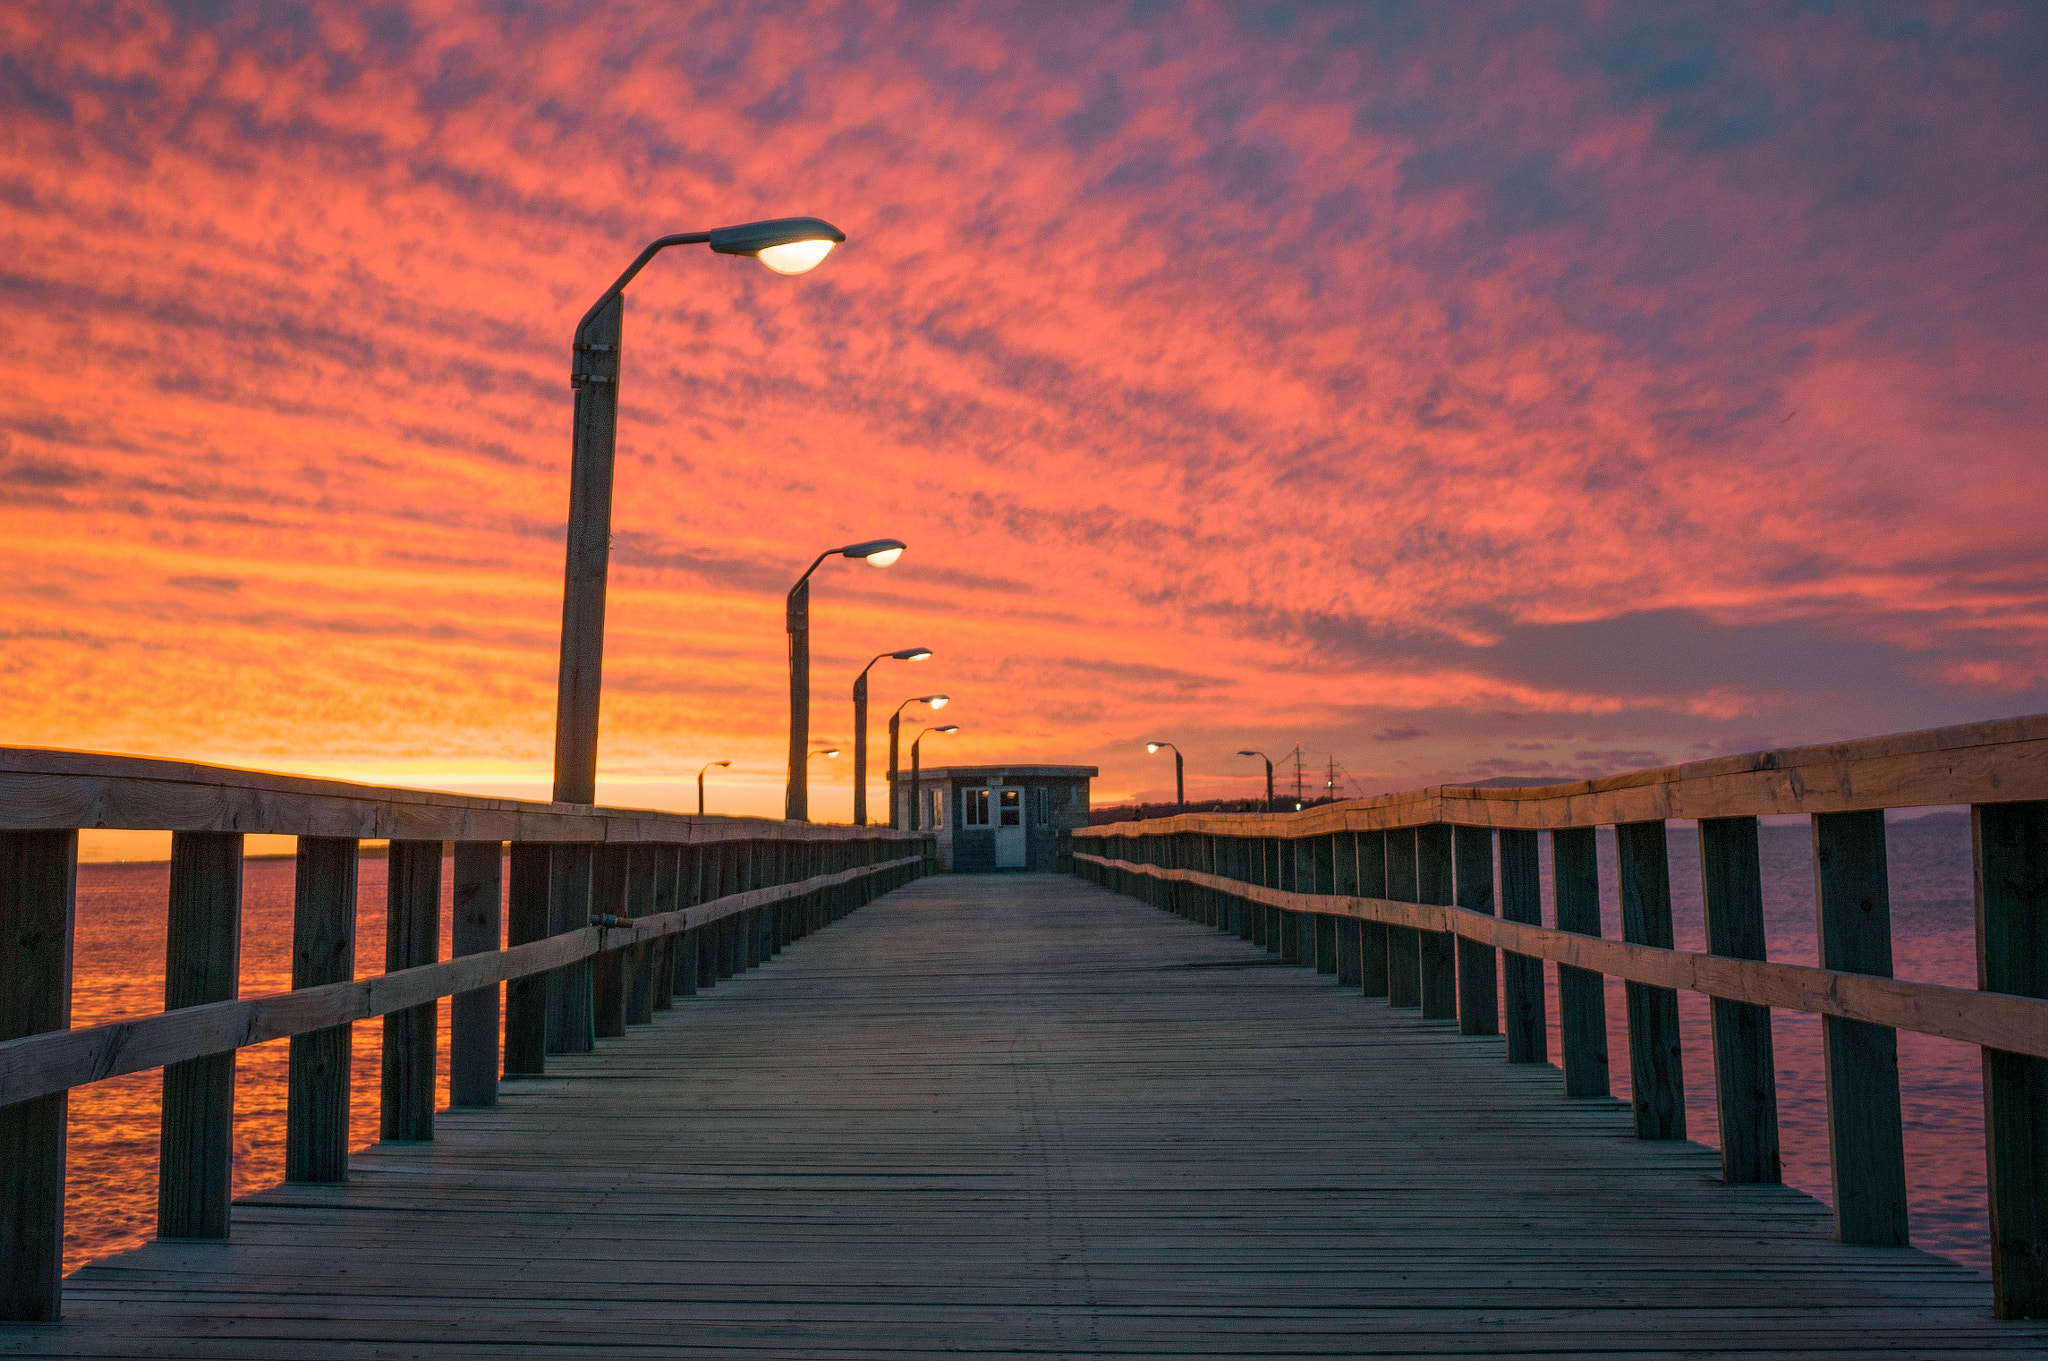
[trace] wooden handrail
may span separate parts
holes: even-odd
[[[1175,833],[1296,838],[1442,824],[1502,829],[1551,830],[1657,820],[1828,813],[1862,810],[2048,800],[2048,714],[1852,741],[1746,754],[1557,785],[1499,789],[1443,785],[1281,814],[1192,814],[1074,829],[1075,839],[1170,835]]]
[[[913,834],[885,827],[814,824],[753,817],[708,816],[495,798],[337,781],[190,762],[52,749],[0,748],[0,830],[93,829],[230,832],[409,840],[706,844],[731,840],[816,842],[912,838]]]
[[[603,953],[697,928],[735,915],[915,865],[915,856],[734,894],[616,927],[589,926],[526,944],[352,981],[187,1008],[80,1029],[51,1032],[0,1042],[0,1108],[96,1081],[397,1012],[455,994],[555,969]]]
[[[1652,947],[1516,922],[1459,907],[1382,899],[1289,892],[1196,871],[1113,860],[1077,851],[1074,859],[1161,882],[1187,884],[1292,912],[1327,915],[1457,935],[1478,943],[1632,982],[1693,992],[1722,999],[1865,1022],[2048,1059],[2048,1000],[2038,999],[1810,967]]]

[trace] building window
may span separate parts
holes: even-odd
[[[963,789],[962,794],[962,807],[961,826],[985,827],[990,824],[990,790],[986,788],[976,789]]]
[[[1000,791],[1000,809],[1001,827],[1021,827],[1023,823],[1022,790],[1015,788],[1006,788]]]

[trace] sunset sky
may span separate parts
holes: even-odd
[[[629,293],[599,799],[692,808],[697,766],[731,757],[713,811],[778,812],[785,710],[782,592],[821,548],[887,534],[911,545],[893,569],[829,562],[813,582],[813,735],[851,748],[850,681],[873,652],[926,644],[934,660],[876,668],[877,782],[889,708],[927,689],[951,692],[960,735],[927,740],[927,760],[1099,763],[1096,802],[1171,795],[1172,766],[1145,738],[1181,743],[1192,797],[1251,795],[1261,773],[1240,746],[1339,760],[1354,794],[1500,776],[1577,777],[1698,756],[2048,710],[2048,5],[2020,4],[1128,4],[118,3],[0,5],[0,630],[0,742],[175,756],[385,782],[546,797],[570,444],[569,332],[584,308],[650,237],[789,213],[828,217],[850,241],[801,279],[696,248],[659,258]],[[849,758],[813,789],[814,817],[850,817]]]

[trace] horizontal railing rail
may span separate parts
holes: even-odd
[[[561,968],[609,951],[661,940],[741,914],[919,865],[917,857],[908,857],[732,895],[705,904],[611,926],[591,926],[527,944],[346,982],[192,1007],[79,1029],[44,1033],[0,1043],[0,1107],[122,1075],[394,1013],[451,996]]]
[[[451,998],[448,1069],[452,1105],[495,1105],[500,1078],[543,1074],[547,1055],[586,1052],[699,990],[767,961],[783,947],[936,866],[929,833],[474,797],[133,757],[7,747],[0,755],[0,1320],[47,1321],[60,1313],[68,1090],[147,1069],[163,1069],[157,1233],[177,1239],[228,1236],[235,1050],[288,1037],[285,1167],[288,1182],[342,1182],[348,1175],[351,1023],[383,1018],[380,1137],[399,1143],[433,1138],[439,998]],[[79,832],[87,828],[170,832],[164,1012],[72,1029],[70,1006]],[[248,999],[237,995],[244,835],[297,836],[292,991]],[[357,868],[364,840],[388,840],[385,972],[356,978]],[[444,848],[454,844],[452,960],[439,961]]]
[[[1897,1030],[1971,1043],[1982,1050],[1994,1306],[2000,1317],[2048,1317],[2048,1054],[2048,715],[1731,757],[1560,785],[1504,788],[1444,786],[1280,814],[1194,814],[1073,830],[1076,872],[1244,939],[1470,1035],[1504,1036],[1508,1062],[1548,1061],[1546,963],[1554,964],[1564,1090],[1569,1097],[1609,1095],[1605,979],[1621,980],[1627,997],[1630,1088],[1636,1135],[1649,1140],[1687,1137],[1677,993],[1708,996],[1724,1180],[1732,1185],[1781,1179],[1772,1008],[1820,1015],[1837,1235],[1848,1243],[1906,1246],[1907,1198]],[[1972,990],[1893,978],[1886,809],[1970,806],[1979,988]],[[1767,961],[1758,819],[1803,813],[1812,820],[1819,966]],[[1697,820],[1706,952],[1675,949],[1667,821]],[[1613,827],[1623,939],[1602,940],[1599,827]],[[1546,928],[1539,832],[1550,836],[1552,926]]]
[[[1293,813],[1202,813],[1075,829],[1075,838],[1152,836],[1179,833],[1292,837],[1404,828],[1430,824],[1543,831],[1655,820],[1787,815],[2048,800],[2048,714],[1854,741],[1746,754],[1557,785],[1498,788],[1443,786],[1325,805]]]
[[[1283,892],[1195,871],[1125,863],[1077,852],[1077,860],[1162,882],[1192,885],[1294,913],[1317,914],[1449,934],[1487,946],[1632,982],[1691,992],[1725,1000],[1843,1018],[2048,1059],[2048,1000],[1802,966],[1653,947],[1524,924],[1453,906]]]

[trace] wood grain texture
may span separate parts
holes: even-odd
[[[548,983],[546,974],[508,974],[505,996],[503,1073],[506,1077],[542,1075],[545,1071]],[[508,851],[507,921],[506,942],[509,949],[544,940],[550,933],[550,848],[544,843],[514,843]]]
[[[1681,1039],[1675,989],[1629,979],[1624,988],[1630,1051],[1631,1097],[1638,1138],[1678,1140],[1687,1137]],[[1617,866],[1623,937],[1629,943],[1664,950],[1672,949],[1673,929],[1666,827],[1660,820],[1617,825]]]
[[[0,1042],[66,1030],[70,1027],[77,837],[74,831],[0,832]],[[0,1322],[40,1322],[59,1317],[66,1165],[67,1094],[58,1091],[0,1108]]]
[[[500,984],[453,995],[450,1012],[450,1099],[453,1106],[488,1106],[496,1103],[499,1067]],[[454,957],[497,951],[503,945],[503,848],[499,842],[457,842],[454,848],[451,953]]]
[[[1722,1148],[1723,1180],[1731,1184],[1776,1182],[1781,1179],[1775,1058],[1769,1008],[1724,999],[1711,1000],[1710,1023]],[[1703,820],[1698,827],[1708,951],[1720,956],[1758,960],[1766,957],[1763,893],[1757,819],[1748,817]]]
[[[2048,1328],[1990,1320],[1984,1281],[1928,1254],[1833,1243],[1824,1206],[1784,1187],[1719,1187],[1713,1153],[1692,1143],[1636,1143],[1620,1102],[1564,1100],[1548,1073],[1500,1063],[1499,1046],[1360,998],[1204,928],[1068,878],[1019,875],[927,878],[795,946],[769,969],[733,981],[590,1055],[563,1056],[547,1080],[508,1084],[496,1109],[449,1111],[434,1145],[378,1146],[358,1154],[347,1187],[284,1187],[242,1200],[227,1245],[151,1244],[86,1267],[70,1280],[67,1322],[0,1333],[0,1355],[187,1358],[762,1357],[1472,1357],[1677,1361],[1722,1355],[1953,1358],[2039,1354]]]
[[[1461,1035],[1486,1036],[1500,1034],[1497,951],[1461,936],[1457,940],[1458,1016]],[[1495,915],[1493,834],[1489,829],[1468,827],[1451,828],[1457,904],[1460,908],[1485,915]]]
[[[291,1036],[287,1079],[286,1180],[336,1184],[346,1179],[353,1028],[343,1025]],[[352,981],[355,967],[359,843],[350,838],[301,837],[296,846],[292,986],[296,990]]]
[[[164,1066],[159,1142],[157,1231],[160,1237],[217,1239],[227,1236],[231,1173],[234,1078],[234,1055],[231,1051],[190,1058]],[[166,927],[165,1010],[167,1014],[235,998],[238,981],[243,838],[237,833],[182,832],[173,834]]]
[[[1542,961],[1516,952],[1505,952],[1502,967],[1507,1056],[1509,1063],[1542,1063],[1548,1060],[1548,1030]],[[1507,919],[1540,926],[1542,921],[1541,874],[1537,832],[1506,828],[1498,834],[1501,873],[1500,914]]]
[[[1985,1118],[1995,1308],[2001,1318],[2048,1318],[2048,1058],[1989,1046],[1983,1053]],[[1978,806],[1972,810],[1979,974],[1983,988],[2032,997],[2048,997],[2048,802]]]
[[[436,1007],[431,1000],[388,1014],[383,1018],[380,1135],[386,1141],[431,1141],[434,1130],[434,1101],[438,1062]],[[443,842],[393,841],[387,869],[386,974],[429,966],[438,959]]]
[[[1908,1241],[1908,1204],[1896,1033],[1892,1028],[1831,1016],[1823,1018],[1823,1047],[1837,1235],[1844,1242],[1903,1247]],[[1882,812],[1821,814],[1812,821],[1821,966],[1886,978],[1893,974],[1886,831]]]
[[[1604,983],[1598,972],[1556,957],[1560,1008],[1560,1034],[1566,1094],[1575,1097],[1607,1097],[1611,1091]],[[1602,934],[1596,831],[1592,828],[1561,829],[1551,834],[1552,843],[1556,926],[1559,931],[1597,938]]]

